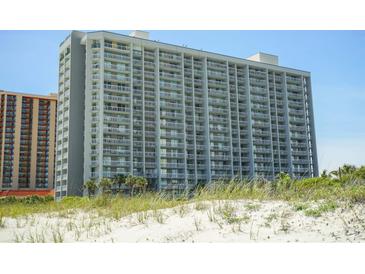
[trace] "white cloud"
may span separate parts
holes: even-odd
[[[320,172],[325,169],[330,170],[336,169],[344,164],[350,164],[358,166],[365,165],[365,139],[357,138],[349,138],[347,139],[317,139],[317,151],[318,155],[319,167]]]

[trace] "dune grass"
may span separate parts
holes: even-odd
[[[67,217],[69,211],[79,210],[88,211],[95,211],[101,216],[117,219],[130,214],[150,210],[155,211],[159,209],[170,208],[184,205],[188,203],[195,202],[198,210],[205,210],[203,201],[216,200],[231,200],[240,199],[263,200],[283,200],[295,203],[298,210],[307,210],[306,213],[310,215],[317,215],[321,212],[332,210],[334,203],[325,203],[323,207],[318,209],[320,212],[309,211],[304,205],[308,201],[316,201],[321,200],[338,202],[345,201],[352,203],[365,203],[365,181],[347,179],[343,180],[337,180],[319,177],[306,179],[296,180],[287,179],[270,182],[258,179],[249,181],[233,179],[229,181],[217,181],[195,190],[193,193],[185,194],[173,198],[169,195],[162,193],[149,193],[149,192],[131,197],[103,195],[94,198],[82,197],[67,197],[58,202],[53,201],[52,197],[45,198],[35,197],[29,197],[22,199],[10,197],[0,199],[0,226],[3,217],[15,217],[38,213],[49,213],[56,212],[61,217]]]

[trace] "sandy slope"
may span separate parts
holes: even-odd
[[[137,213],[123,218],[117,221],[98,216],[97,212],[89,213],[72,211],[67,213],[40,214],[16,219],[10,218],[5,218],[5,227],[0,229],[0,242],[152,242],[365,242],[365,205],[355,205],[351,207],[342,205],[333,211],[324,213],[319,217],[311,217],[305,216],[302,210],[296,211],[291,203],[279,201],[264,201],[266,202],[238,200],[239,201],[224,201],[202,202],[191,204],[170,209]],[[311,203],[310,208],[315,208],[319,205]]]

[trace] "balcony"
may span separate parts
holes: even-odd
[[[121,113],[127,113],[125,114],[129,113],[130,110],[126,108],[118,107],[108,106],[104,106],[104,111],[116,112]]]
[[[289,109],[289,115],[304,115],[304,111],[303,110]]]
[[[150,68],[154,68],[155,64],[154,62],[145,61],[144,64],[145,67]]]
[[[292,150],[292,155],[295,156],[308,156],[309,152],[305,150]]]
[[[266,97],[255,95],[251,95],[250,97],[252,102],[263,102],[267,103],[268,102],[268,98]]]
[[[229,155],[223,155],[211,154],[210,159],[214,161],[219,161],[230,160],[231,158],[231,156]]]
[[[121,103],[119,102],[128,103],[130,102],[130,98],[128,97],[119,96],[115,96],[104,94],[104,101],[116,102]],[[99,97],[95,98],[95,99],[99,99],[97,98]],[[94,100],[94,95],[93,98]]]
[[[229,131],[229,128],[228,127],[218,126],[214,126],[210,125],[209,130],[211,132],[222,133],[220,132],[225,133]],[[213,138],[214,140],[214,137]]]
[[[291,131],[291,135],[289,135],[293,138],[302,138],[306,139],[307,138],[307,134],[305,133],[300,133]]]
[[[256,164],[254,168],[256,172],[271,172],[273,171],[273,167],[271,166],[256,166]]]
[[[184,158],[185,154],[184,153],[174,152],[160,152],[160,157],[173,158]]]
[[[295,173],[307,173],[309,174],[311,170],[310,168],[306,168],[302,167],[300,169],[300,167],[298,168],[294,168],[291,170]]]
[[[117,117],[109,116],[105,115],[104,118],[104,122],[119,123],[129,124],[131,122],[129,118]]]
[[[161,62],[160,63],[160,67],[165,68],[176,71],[176,70],[180,71],[182,69],[181,66],[167,63]]]
[[[224,105],[225,106],[227,105],[227,101],[224,99],[219,99],[209,98],[209,102],[210,104],[214,104],[220,106]]]
[[[182,85],[181,84],[173,83],[164,82],[160,81],[160,87],[163,88],[175,90],[180,90],[182,89]]]
[[[178,61],[181,61],[181,57],[180,55],[176,55],[165,53],[160,53],[160,58],[163,59]]]
[[[262,140],[254,138],[253,141],[254,144],[260,144],[269,145],[271,144],[271,140]]]
[[[255,94],[263,96],[267,96],[267,90],[264,88],[251,87],[250,89],[251,93],[251,94]]]
[[[185,179],[185,174],[173,173],[161,173],[160,176],[161,178],[174,179]]]
[[[182,119],[183,118],[183,114],[181,113],[173,112],[161,111],[160,114],[161,117],[172,118],[178,118]]]
[[[224,70],[222,69],[226,70],[227,68],[226,64],[223,64],[211,61],[207,61],[207,66],[209,66],[216,69],[220,69]]]
[[[170,138],[174,138],[179,139],[184,138],[184,133],[180,133],[166,132],[161,132],[160,135],[162,137]]]
[[[104,87],[104,89],[114,91],[123,91],[130,92],[130,88],[125,86],[113,85],[109,85],[105,84]]]
[[[184,168],[185,164],[183,163],[161,163],[160,166],[160,168],[174,168],[172,169]]]
[[[212,77],[225,79],[227,78],[227,74],[225,73],[220,72],[216,71],[208,70],[207,75]]]
[[[125,135],[130,133],[130,130],[129,129],[121,128],[105,127],[104,128],[104,132],[107,133],[112,133],[123,134]]]
[[[182,94],[171,92],[172,93],[164,92],[160,92],[160,97],[163,98],[178,100],[182,100],[183,97]]]
[[[172,122],[168,122],[164,120],[163,119],[160,123],[161,128],[162,127],[171,128],[177,128],[179,129],[184,127],[184,124],[182,123]]]
[[[130,78],[126,76],[121,75],[105,74],[104,75],[104,79],[107,80],[111,80],[125,82],[129,82]]]
[[[287,89],[289,90],[298,91],[302,91],[302,87],[299,85],[287,84]]]
[[[263,148],[258,147],[254,148],[254,153],[267,153],[269,154],[273,151],[269,148]]]
[[[119,54],[115,54],[106,52],[104,54],[104,58],[107,59],[109,59],[121,61],[128,62],[130,61],[130,57],[128,56],[123,55]]]
[[[227,92],[228,91],[224,90],[208,89],[208,96],[214,96],[222,98],[226,98],[227,96]]]
[[[122,156],[130,156],[131,152],[132,151],[127,150],[113,149],[103,149],[103,154],[109,155]]]
[[[249,73],[250,77],[254,77],[252,76],[256,77],[266,79],[267,74],[265,72],[254,70],[250,70]]]
[[[252,112],[251,115],[253,119],[263,119],[267,120],[269,119],[269,115],[264,113],[256,112]]]
[[[213,107],[209,107],[209,111],[212,113],[223,114],[228,114],[228,110],[225,108],[219,108]]]
[[[254,162],[272,162],[272,158],[270,157],[254,157]]]
[[[155,158],[156,157],[156,153],[154,152],[146,151],[145,153],[145,157],[148,158],[148,157],[151,158]]]
[[[230,151],[231,147],[230,149],[230,146],[215,145],[211,145],[210,148],[211,150],[220,151]]]
[[[180,110],[182,108],[182,104],[178,103],[171,103],[163,101],[160,101],[160,106],[163,107],[174,109],[176,109]],[[156,104],[152,103],[153,106]]]
[[[227,165],[215,164],[212,163],[211,165],[211,169],[214,170],[231,170],[232,166],[231,165]]]
[[[297,102],[299,101],[296,101],[288,100],[288,106],[291,107],[304,108],[304,103],[301,101]]]
[[[303,99],[303,95],[301,94],[299,94],[291,92],[288,91],[287,95],[288,99],[301,100]]]
[[[104,144],[109,145],[130,145],[130,140],[128,139],[124,139],[108,138],[104,138],[103,140]],[[96,141],[95,143],[97,143]]]

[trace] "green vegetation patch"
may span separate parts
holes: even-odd
[[[331,212],[335,210],[338,206],[338,205],[336,202],[332,201],[327,201],[323,203],[322,203],[318,206],[314,208],[310,208],[305,210],[304,213],[307,216],[318,217],[322,216],[323,213]]]
[[[118,176],[112,180],[104,178],[99,184],[94,181],[85,181],[85,190],[89,197],[67,197],[58,202],[54,202],[52,196],[44,197],[32,196],[24,198],[6,197],[0,199],[0,217],[15,217],[38,213],[48,213],[57,212],[66,216],[70,214],[70,210],[96,211],[100,215],[116,219],[134,213],[150,210],[155,210],[185,205],[189,203],[196,203],[195,210],[208,210],[204,201],[221,200],[237,200],[241,199],[256,200],[281,200],[294,202],[294,210],[302,211],[309,216],[319,216],[323,213],[335,210],[337,202],[365,203],[365,167],[356,168],[352,166],[345,165],[337,170],[329,173],[323,172],[321,177],[301,179],[293,179],[289,175],[282,173],[277,176],[275,180],[271,182],[261,178],[250,180],[241,180],[237,179],[227,180],[218,180],[204,186],[199,185],[196,189],[189,192],[174,196],[163,193],[150,192],[146,190],[148,183],[143,177],[127,176]],[[227,222],[235,222],[234,211],[225,207],[221,213]],[[307,203],[320,200],[331,201],[323,203],[317,208],[308,208]],[[251,211],[257,210],[256,205],[251,205],[246,208]],[[129,195],[121,195],[126,188],[130,190]],[[159,221],[163,221],[160,215],[155,217]],[[182,208],[181,217],[186,214]]]

